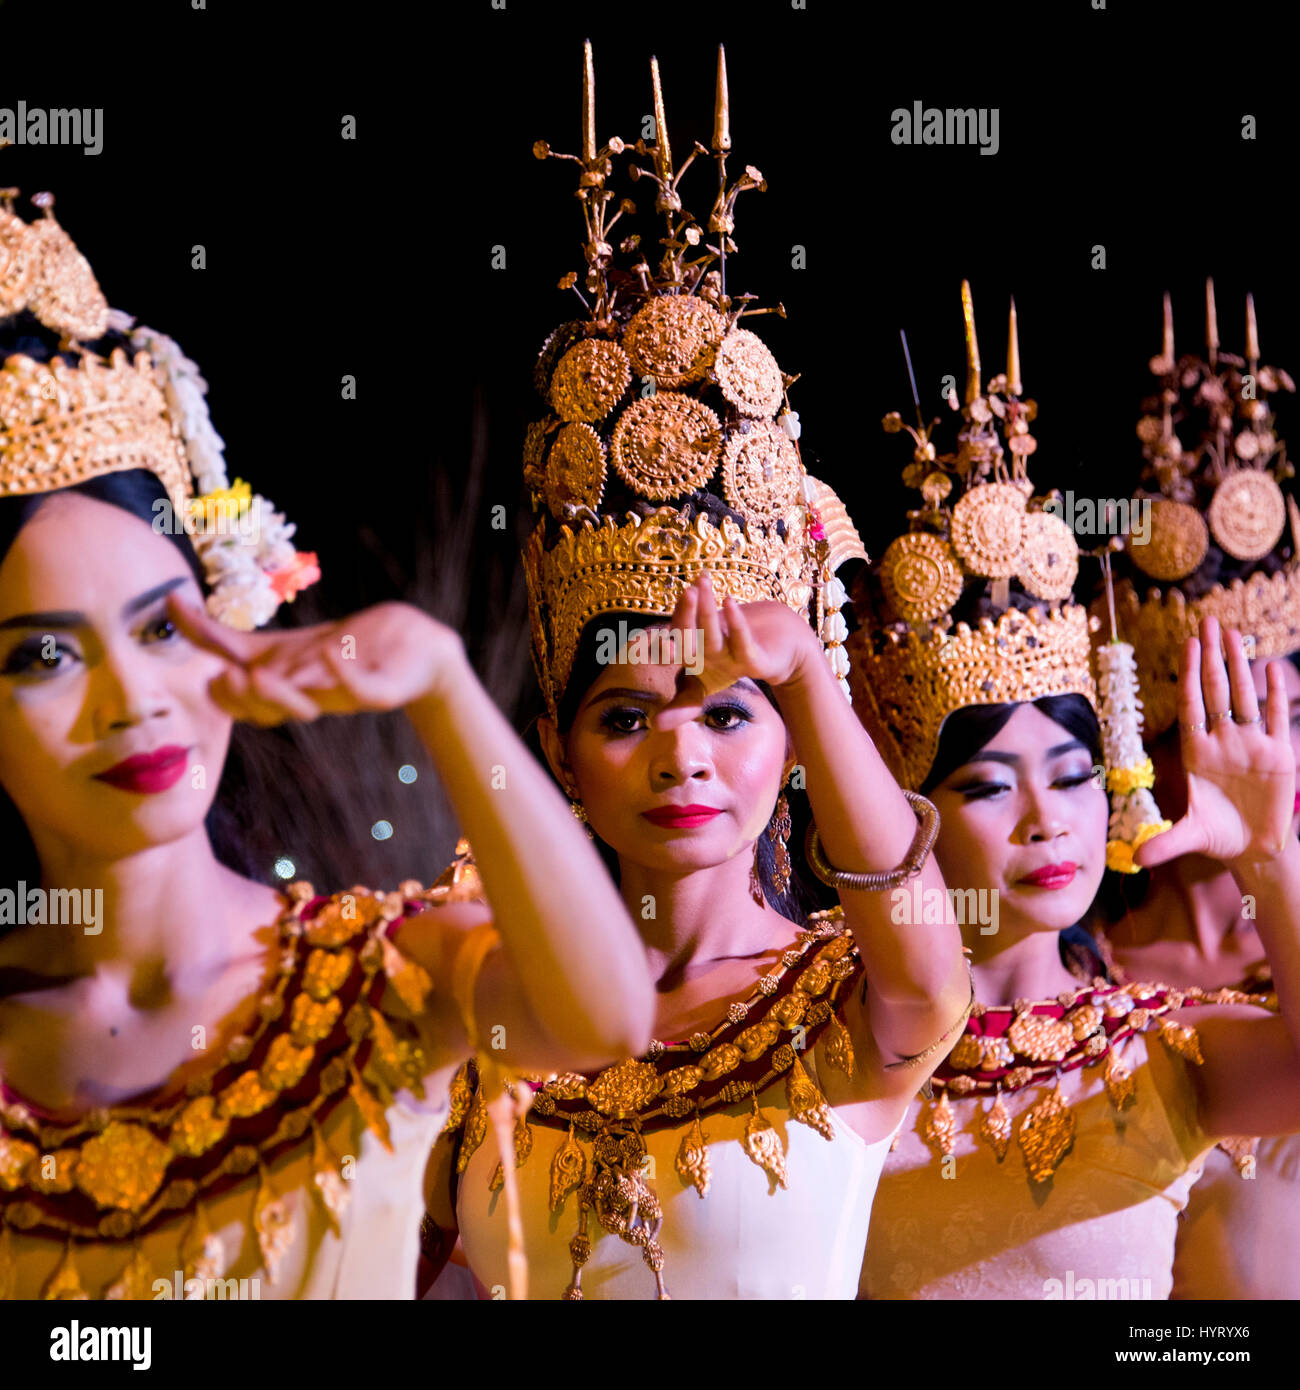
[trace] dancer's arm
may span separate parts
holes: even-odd
[[[1271,967],[1281,1016],[1244,1016],[1241,1009],[1193,1008],[1179,1012],[1177,1020],[1198,1030],[1204,1062],[1188,1069],[1198,1092],[1200,1126],[1215,1137],[1300,1131],[1300,843],[1290,836],[1296,772],[1288,732],[1288,700],[1279,664],[1270,664],[1263,722],[1254,722],[1261,713],[1239,633],[1229,630],[1223,634],[1229,660],[1225,671],[1217,620],[1202,621],[1200,639],[1189,638],[1183,653],[1179,710],[1182,756],[1188,779],[1188,812],[1173,828],[1144,845],[1135,858],[1141,867],[1152,867],[1188,852],[1219,858],[1255,903],[1257,928]],[[1231,710],[1235,718],[1210,719]]]
[[[211,696],[234,716],[264,725],[334,713],[403,708],[431,753],[463,831],[470,838],[491,910],[468,902],[431,910],[402,925],[397,944],[430,970],[438,987],[430,1002],[435,1069],[468,1053],[469,1043],[447,988],[453,964],[469,930],[490,916],[506,948],[486,957],[472,1000],[480,1045],[505,1065],[523,1069],[581,1070],[645,1050],[655,1003],[642,945],[617,889],[569,807],[478,682],[457,634],[408,604],[382,604],[337,622],[284,632],[240,633],[215,623],[204,614],[173,601],[172,614],[190,639],[227,659],[226,670],[212,683]]]
[[[845,872],[874,872],[896,868],[907,856],[917,832],[918,820],[838,685],[815,633],[793,610],[777,602],[739,605],[730,599],[719,612],[706,579],[686,594],[673,620],[685,631],[702,630],[706,682],[729,684],[742,674],[766,681],[772,689],[805,776],[813,814],[828,861]],[[911,911],[898,912],[892,892],[841,890],[841,904],[865,965],[867,1014],[876,1064],[868,1081],[873,1095],[912,1095],[947,1052],[942,1047],[918,1067],[884,1071],[882,1064],[923,1052],[954,1024],[970,1000],[970,978],[962,960],[960,935],[937,862],[930,855],[918,877],[938,910],[913,923]],[[905,893],[908,906],[913,900],[910,884]]]

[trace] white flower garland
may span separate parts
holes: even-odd
[[[1154,772],[1141,740],[1142,718],[1135,653],[1131,644],[1111,640],[1097,650],[1099,716],[1112,810],[1109,820],[1107,854],[1108,867],[1126,873],[1139,872],[1132,855],[1147,840],[1169,828],[1170,821],[1163,819],[1151,791]]]
[[[180,433],[195,482],[196,496],[191,504],[192,540],[211,589],[205,605],[214,618],[240,630],[251,630],[269,621],[283,600],[273,584],[272,575],[293,565],[297,553],[290,541],[296,528],[262,496],[249,492],[237,482],[232,491],[224,455],[224,442],[213,428],[205,399],[208,387],[198,368],[173,339],[114,310],[109,325],[129,335],[133,349],[148,352],[170,416]],[[204,524],[207,514],[217,523],[211,529]]]

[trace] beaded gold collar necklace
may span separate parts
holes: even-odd
[[[1105,1062],[1104,1085],[1114,1110],[1120,1114],[1136,1100],[1136,1079],[1117,1049],[1128,1038],[1155,1025],[1162,1043],[1195,1065],[1203,1062],[1196,1029],[1163,1016],[1192,1004],[1264,1003],[1264,998],[1232,990],[1179,989],[1139,982],[1114,986],[1097,977],[1092,984],[1039,1003],[1020,998],[1010,1008],[976,1005],[960,1039],[930,1081],[940,1094],[920,1120],[918,1132],[942,1160],[954,1154],[958,1121],[950,1100],[992,1094],[994,1103],[981,1113],[975,1130],[1002,1162],[1011,1143],[1014,1127],[1002,1095],[1054,1080],[1053,1090],[1023,1115],[1014,1134],[1034,1184],[1049,1180],[1073,1145],[1076,1120],[1061,1092],[1060,1079],[1064,1072]]]
[[[271,1163],[311,1133],[313,1148],[313,1191],[335,1232],[349,1193],[319,1126],[340,1099],[350,1096],[385,1147],[391,1147],[385,1116],[392,1090],[408,1088],[420,1096],[425,1065],[412,1026],[381,1011],[386,982],[417,1013],[432,983],[423,968],[401,955],[389,938],[399,921],[434,897],[415,882],[388,896],[357,889],[325,899],[303,881],[288,888],[290,904],[276,924],[280,947],[279,978],[259,996],[257,1027],[231,1040],[214,1066],[188,1080],[181,1097],[165,1102],[95,1108],[71,1124],[57,1124],[0,1082],[0,1298],[10,1297],[15,1275],[10,1229],[63,1241],[65,1254],[43,1292],[45,1298],[85,1298],[75,1262],[76,1242],[123,1243],[125,1267],[103,1294],[106,1298],[151,1298],[155,1274],[141,1248],[140,1237],[186,1210],[194,1213],[180,1245],[185,1277],[207,1280],[225,1273],[225,1250],[209,1228],[203,1205],[256,1170],[260,1175],[251,1217],[269,1280],[296,1234],[287,1206],[268,1175]]]
[[[671,1127],[693,1116],[679,1146],[674,1165],[680,1181],[706,1196],[712,1171],[701,1119],[712,1111],[748,1100],[752,1107],[741,1142],[747,1156],[783,1189],[788,1182],[780,1131],[762,1113],[756,1097],[782,1076],[791,1118],[833,1139],[828,1105],[798,1056],[825,1037],[825,1057],[851,1078],[855,1067],[853,1048],[837,1009],[862,972],[861,960],[838,907],[812,915],[777,969],[761,977],[745,1000],[731,1003],[715,1028],[680,1042],[653,1041],[644,1058],[624,1060],[592,1077],[576,1074],[530,1080],[534,1094],[529,1114],[517,1122],[514,1135],[515,1164],[522,1167],[533,1147],[531,1124],[567,1132],[550,1165],[550,1209],[557,1212],[571,1192],[577,1194],[579,1227],[569,1246],[574,1268],[564,1298],[582,1299],[581,1274],[592,1248],[588,1219],[593,1212],[603,1229],[642,1249],[642,1257],[654,1274],[657,1298],[667,1299],[659,1234],[663,1218],[662,1203],[641,1172],[646,1157],[645,1132]],[[468,1066],[454,1078],[448,1131],[463,1126],[455,1169],[461,1175],[487,1133],[487,1115]],[[488,1181],[495,1192],[502,1184],[500,1162]],[[580,1130],[593,1146],[590,1158],[577,1137]]]

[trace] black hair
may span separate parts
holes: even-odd
[[[775,845],[765,832],[756,841],[757,873],[768,904],[790,920],[805,925],[810,912],[831,904],[813,889],[803,868],[801,847],[811,815],[806,800],[787,787],[785,794],[790,809],[792,829],[787,846],[791,862],[790,881],[782,894],[775,887]],[[592,619],[583,630],[563,696],[557,706],[557,728],[562,737],[570,733],[581,702],[602,671],[601,651],[603,630],[625,630],[629,638],[637,632],[668,622],[668,617],[629,612],[613,612]],[[617,854],[596,836],[596,844],[615,882],[619,876]],[[777,709],[775,697],[764,682],[756,682],[766,699]]]
[[[997,735],[1020,706],[1015,702],[966,706],[949,715],[943,725],[935,760],[920,790],[925,796],[971,759]],[[1085,745],[1096,767],[1104,764],[1100,725],[1092,704],[1079,693],[1043,697],[1032,702],[1036,708]],[[1059,945],[1062,963],[1076,975],[1110,977],[1091,932],[1081,922],[1061,931]],[[1123,888],[1113,881],[1123,876],[1105,873],[1097,904],[1109,903]]]

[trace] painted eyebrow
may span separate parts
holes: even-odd
[[[56,610],[52,611],[16,615],[0,622],[0,630],[10,630],[22,628],[35,628],[44,630],[73,628],[86,625],[86,617],[84,613],[74,610]],[[128,618],[148,607],[193,577],[187,575],[173,578],[131,599],[123,607],[121,616]]]
[[[1018,766],[1022,760],[1018,755],[996,751],[981,751],[967,761],[971,764],[986,761],[992,761],[1014,766]],[[1087,748],[1078,740],[1072,740],[1047,749],[1045,756],[1050,759],[1078,749],[1087,752]]]
[[[649,703],[662,703],[663,697],[655,692],[626,688],[609,688],[589,700],[588,709],[608,700],[619,699],[639,700]],[[734,683],[734,688],[742,688],[756,695],[761,693],[755,683],[749,677],[743,677]]]

